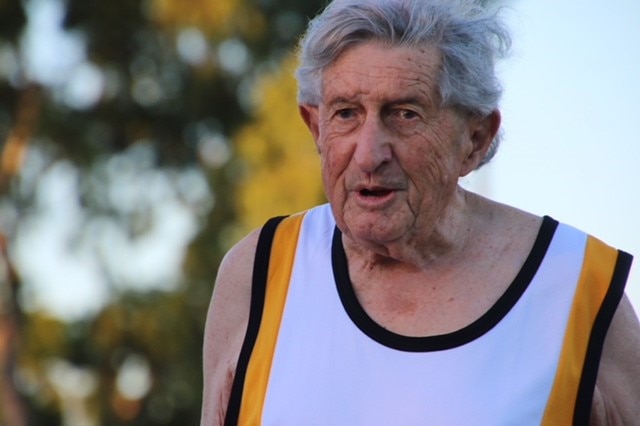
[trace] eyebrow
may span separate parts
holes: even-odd
[[[336,105],[339,104],[343,104],[354,103],[354,100],[343,96],[339,96],[339,97],[334,98],[327,102],[327,105],[331,107]]]
[[[395,108],[405,106],[411,106],[424,112],[427,113],[432,110],[435,106],[427,99],[422,98],[414,96],[408,96],[400,98],[391,100],[386,102],[382,105],[382,109],[388,111],[392,110]]]
[[[413,96],[406,97],[385,101],[383,103],[383,107],[390,107],[400,105],[415,105],[425,107],[424,101],[417,97]],[[333,106],[340,104],[350,104],[358,101],[357,99],[349,98],[342,96],[340,96],[330,100],[326,105]]]
[[[407,104],[418,105],[423,106],[425,101],[421,101],[419,98],[413,96],[402,98],[401,98],[389,101],[384,103],[392,106],[397,105]]]

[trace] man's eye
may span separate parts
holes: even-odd
[[[403,110],[399,110],[398,114],[401,119],[408,120],[414,119],[419,116],[418,115],[417,113],[411,110],[401,109]]]
[[[336,116],[342,119],[349,119],[354,117],[355,113],[353,109],[341,109],[336,112]]]

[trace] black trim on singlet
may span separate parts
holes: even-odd
[[[478,338],[489,331],[503,319],[523,294],[535,275],[546,254],[558,225],[557,221],[548,216],[544,217],[534,244],[525,262],[517,275],[506,291],[488,311],[477,320],[461,329],[451,333],[439,335],[420,337],[413,337],[401,335],[388,330],[376,323],[364,310],[357,299],[348,271],[347,261],[342,242],[342,233],[335,227],[332,246],[332,260],[334,276],[341,301],[346,312],[356,326],[369,337],[381,344],[394,349],[409,352],[427,352],[445,350],[464,345]]]
[[[577,395],[573,421],[573,426],[589,425],[593,398],[601,356],[606,335],[618,306],[624,294],[624,290],[630,270],[633,257],[626,252],[618,251],[618,255],[609,287],[595,320],[590,336]]]
[[[261,323],[265,300],[267,276],[273,238],[278,225],[286,216],[269,219],[261,230],[257,244],[253,268],[251,297],[249,317],[246,333],[237,363],[224,423],[225,426],[233,426],[238,424],[240,409],[246,374],[250,358],[257,338]]]

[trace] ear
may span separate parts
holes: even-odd
[[[306,104],[299,104],[299,112],[304,122],[310,131],[314,140],[317,143],[319,135],[319,126],[318,107],[314,105]]]
[[[471,118],[469,125],[469,132],[471,148],[463,164],[460,176],[464,176],[476,169],[487,153],[492,142],[496,136],[500,127],[501,117],[499,110],[495,110],[483,117]]]

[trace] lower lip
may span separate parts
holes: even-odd
[[[359,192],[355,192],[355,196],[358,205],[364,208],[371,209],[378,209],[386,207],[394,201],[396,197],[397,192],[392,190],[385,194],[380,196],[368,196],[364,195]]]

